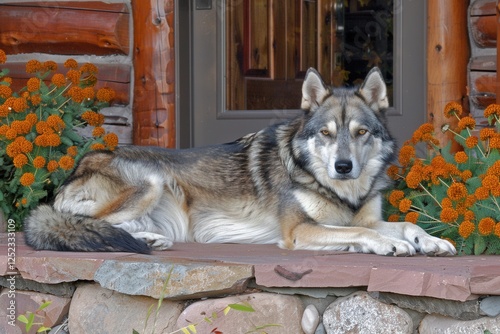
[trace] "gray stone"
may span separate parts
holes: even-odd
[[[299,295],[303,303],[303,305],[314,305],[320,314],[323,314],[326,308],[337,299],[337,298],[338,297],[328,296],[324,298],[315,298],[307,296],[303,296]]]
[[[14,278],[15,282],[15,286],[17,290],[26,290],[40,292],[58,296],[63,297],[71,297],[75,291],[76,287],[74,283],[64,282],[56,284],[45,284],[26,279],[25,279],[20,275],[15,275]],[[7,287],[11,286],[8,280],[12,276],[0,276],[0,286]]]
[[[302,328],[305,333],[306,334],[314,334],[317,328],[320,321],[320,316],[318,311],[314,305],[310,304],[311,305],[308,305],[304,311],[302,318],[301,323]]]
[[[105,260],[95,273],[94,280],[100,283],[105,288],[130,295],[141,295],[150,296],[157,299],[161,296],[170,299],[194,299],[218,295],[240,293],[246,289],[249,279],[253,277],[253,269],[251,265],[226,264],[222,265],[202,263],[175,264],[160,262],[141,262],[118,260]]]
[[[484,299],[480,302],[480,310],[486,315],[490,317],[495,317],[500,314],[500,296],[491,296]]]
[[[171,333],[174,329],[176,320],[181,312],[183,307],[183,303],[168,301],[164,299],[155,317],[155,312],[158,300],[149,297],[141,296],[129,296],[110,290],[101,287],[97,284],[93,284],[89,283],[80,285],[75,292],[71,304],[69,314],[69,333],[74,334],[96,333],[103,334],[132,333],[133,328],[140,333]],[[152,305],[153,313],[148,317],[148,311]]]
[[[7,321],[0,321],[0,333],[25,333],[24,325],[16,320],[13,322],[14,326],[10,324],[12,320],[23,314],[25,315],[29,312],[36,313],[35,322],[42,325],[34,325],[29,333],[35,333],[40,326],[51,327],[60,323],[64,317],[68,314],[68,310],[70,305],[70,299],[37,292],[16,290],[13,295],[9,289],[3,289],[0,295],[0,319],[7,319]],[[42,310],[37,311],[42,304],[51,300],[51,304]]]
[[[303,333],[301,326],[301,320],[304,309],[302,303],[298,297],[266,293],[253,293],[253,294],[234,296],[224,298],[203,300],[190,305],[183,311],[177,322],[178,329],[195,324],[197,333],[211,333],[214,328],[223,333],[244,333],[261,328],[258,333],[264,332],[271,334],[283,333],[284,334],[298,334]],[[232,309],[225,316],[223,311],[229,304],[241,304],[246,303],[254,309],[254,312],[245,312]]]
[[[339,298],[330,305],[325,311],[323,315],[323,323],[328,334],[353,333],[375,333],[379,334],[390,333],[394,333],[409,334],[413,332],[413,325],[411,317],[405,312],[396,306],[384,304],[372,298],[365,292],[357,292],[345,297]]]
[[[427,315],[420,324],[419,329],[419,334],[484,334],[486,330],[493,334],[500,333],[500,317],[493,318],[487,317],[469,321],[457,320],[452,318],[439,315]]]
[[[402,308],[410,309],[418,312],[430,314],[438,314],[451,317],[462,320],[471,320],[481,318],[478,299],[462,302],[450,300],[445,300],[429,297],[408,296],[389,293],[381,293],[375,292],[369,294],[374,298],[387,304],[395,304]]]

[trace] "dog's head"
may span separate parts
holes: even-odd
[[[373,68],[368,74],[362,85],[357,88],[330,88],[325,85],[318,72],[313,69],[308,70],[302,88],[302,98],[301,107],[306,111],[306,117],[303,125],[297,136],[298,144],[295,149],[302,151],[301,157],[308,157],[306,163],[316,173],[323,168],[329,180],[347,180],[358,179],[362,173],[379,173],[393,157],[395,146],[394,142],[385,125],[385,111],[389,106],[386,85],[378,68]]]

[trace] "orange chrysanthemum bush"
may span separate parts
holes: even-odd
[[[98,112],[107,105],[114,96],[114,91],[108,88],[95,89],[97,69],[93,64],[78,65],[72,58],[64,64],[66,74],[57,72],[57,64],[51,61],[41,62],[33,60],[26,63],[26,72],[32,75],[23,88],[16,92],[10,88],[11,80],[6,69],[0,70],[0,207],[6,219],[14,219],[17,228],[21,229],[23,219],[28,212],[40,202],[49,201],[63,181],[69,174],[81,156],[92,149],[105,149],[112,150],[118,145],[118,137],[113,133],[107,133],[102,127],[104,116]],[[89,126],[95,128],[91,137],[84,137],[77,130]],[[5,53],[0,49],[0,64],[6,63]]]
[[[447,239],[455,245],[459,254],[500,254],[500,132],[500,105],[492,104],[485,109],[484,114],[488,120],[490,127],[476,130],[475,120],[469,116],[462,116],[462,108],[460,104],[452,102],[446,105],[444,113],[447,118],[458,117],[458,125],[456,129],[447,124],[442,127],[442,131],[453,133],[456,141],[462,146],[463,150],[455,153],[450,153],[451,143],[441,150],[438,146],[439,142],[434,136],[434,126],[429,123],[424,124],[414,132],[413,137],[404,144],[399,153],[398,166],[392,165],[388,171],[389,176],[396,181],[396,187],[387,193],[384,209],[389,221],[406,221],[418,224],[430,234]],[[423,142],[427,144],[429,155],[425,160],[416,156],[416,146]]]

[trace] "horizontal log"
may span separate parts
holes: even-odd
[[[496,0],[476,0],[478,1],[473,1],[470,8],[470,15],[472,16],[491,15],[495,15],[496,11],[495,6],[496,8]]]
[[[98,67],[97,82],[95,88],[98,89],[102,87],[109,87],[115,90],[116,96],[112,103],[122,105],[128,105],[130,101],[131,73],[131,66],[124,64],[99,64]],[[8,76],[13,79],[11,87],[13,91],[18,91],[26,85],[26,81],[34,75],[25,72],[25,62],[7,62],[1,66],[10,70]],[[62,64],[58,64],[58,73],[65,73],[66,71]]]
[[[299,109],[300,107],[302,81],[272,80],[258,80],[246,79],[247,87],[247,94],[246,98],[247,104],[246,108],[249,110],[272,109]]]
[[[86,2],[82,3],[76,2],[66,8],[59,3],[42,2],[37,4],[16,3],[6,4],[0,4],[0,48],[8,54],[30,53],[34,52],[69,55],[80,54],[108,55],[113,54],[128,54],[130,45],[129,23],[130,19],[130,14],[124,10],[125,4],[107,4],[95,1],[95,7],[90,7],[90,3]]]
[[[492,48],[496,47],[497,33],[497,23],[495,14],[490,16],[479,16],[470,18],[470,28],[472,37],[476,45],[483,48]]]
[[[110,3],[95,1],[57,1],[52,2],[46,1],[39,2],[32,1],[28,1],[24,2],[18,1],[19,2],[5,4],[5,6],[28,7],[42,7],[46,8],[69,9],[73,9],[80,10],[84,9],[91,10],[111,12],[126,13],[130,13],[128,6],[123,3]]]
[[[470,75],[470,89],[469,96],[470,100],[476,108],[483,109],[490,104],[495,103],[496,99],[497,79],[496,72],[489,72],[471,71],[469,75]]]
[[[469,65],[469,69],[471,70],[480,71],[487,71],[496,72],[497,68],[497,62],[496,55],[491,55],[493,56],[479,56],[471,58]]]

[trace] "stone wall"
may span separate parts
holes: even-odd
[[[86,281],[68,282],[53,284],[42,284],[17,276],[13,279],[8,276],[0,277],[0,284],[4,287],[0,294],[0,316],[8,321],[0,325],[0,333],[24,333],[22,324],[16,321],[14,326],[9,325],[9,292],[16,292],[16,316],[36,310],[41,303],[51,300],[53,304],[37,314],[37,321],[48,327],[59,328],[59,333],[83,334],[88,333],[132,333],[133,329],[140,333],[172,333],[189,326],[195,326],[198,333],[244,333],[254,330],[267,333],[476,333],[500,333],[500,296],[480,297],[463,302],[424,297],[414,297],[388,293],[367,292],[358,288],[320,288],[316,289],[292,288],[265,288],[250,282],[243,294],[202,297],[196,299],[180,300],[162,300],[158,309],[158,299],[145,296],[132,296],[101,287],[98,283]],[[239,310],[234,305],[250,306],[253,311]],[[224,310],[230,305],[234,306],[226,315]],[[10,284],[13,280],[16,284],[15,289]],[[36,325],[29,333],[35,333]]]

